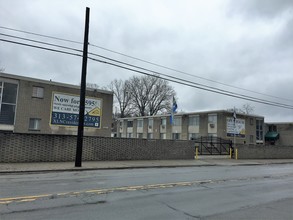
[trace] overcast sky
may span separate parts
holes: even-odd
[[[213,0],[209,1],[203,0],[144,0],[91,0],[2,0],[0,4],[0,26],[82,42],[84,33],[85,8],[90,7],[90,33],[89,40],[91,45],[95,45],[178,70],[187,74],[179,73],[90,46],[89,51],[184,79],[238,93],[293,106],[293,0]],[[79,85],[80,83],[82,57],[71,56],[13,44],[0,41],[0,67],[5,68],[5,72],[13,74]],[[221,95],[173,83],[170,83],[177,93],[177,102],[179,111],[190,112],[210,110],[219,110],[242,106],[247,103],[254,107],[254,114],[264,116],[266,122],[293,122],[293,110],[256,103]],[[109,85],[113,79],[127,79],[136,73],[89,60],[88,65],[87,81],[103,87]],[[75,48],[82,49],[82,44],[65,42],[7,30],[0,27],[0,33],[24,37]],[[0,36],[0,38],[12,40],[12,38]]]

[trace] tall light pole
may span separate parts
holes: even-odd
[[[89,18],[90,10],[87,6],[86,10],[85,25],[83,52],[82,70],[81,79],[80,97],[79,114],[78,134],[77,137],[76,155],[75,162],[75,167],[81,167],[82,161],[82,155],[83,141],[84,121],[85,103],[86,83],[87,62],[88,54],[88,43],[89,23]]]

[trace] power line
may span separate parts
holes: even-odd
[[[0,41],[16,44],[24,46],[36,48],[50,51],[55,52],[61,53],[69,55],[77,56],[82,57],[82,55],[68,52],[63,51],[49,48],[38,46],[33,45],[29,44],[22,43],[20,42],[12,41],[4,39],[1,39],[0,37]]]
[[[180,82],[174,79],[169,79],[164,77],[158,76],[152,74],[137,70],[133,69],[123,66],[105,61],[96,59],[91,57],[87,57],[90,59],[94,61],[95,61],[106,64],[121,68],[127,70],[139,73],[150,76],[155,77],[172,82],[179,84],[184,85],[195,88],[200,89],[211,92],[228,96],[245,100],[263,104],[289,109],[293,109],[293,106],[288,105],[280,103],[278,103],[274,104],[274,102],[266,101],[261,101],[257,99],[245,97],[245,96],[234,95],[234,94],[222,92],[210,89],[204,88],[199,86],[193,85],[186,83]]]
[[[286,106],[290,106],[291,108],[291,105],[270,101],[269,101],[262,99],[256,98],[249,96],[233,92],[217,88],[209,86],[203,84],[197,83],[187,80],[182,79],[177,77],[175,77],[159,72],[151,70],[134,65],[124,62],[119,61],[114,59],[99,55],[91,53],[92,54],[99,57],[109,60],[125,65],[129,66],[146,71],[156,74],[161,75],[174,79],[200,86],[211,89],[227,93],[236,95],[241,96],[248,98],[252,98],[256,100],[263,101]]]
[[[1,30],[2,29],[18,32],[22,33],[29,34],[42,37],[49,38],[62,41],[74,43],[80,44],[84,44],[82,42],[74,41],[75,40],[70,40],[62,38],[46,35],[36,33],[27,31],[20,30],[12,28],[4,27],[5,26],[0,26]]]
[[[89,45],[109,52],[113,53],[130,58],[136,60],[149,64],[162,68],[169,70],[186,75],[204,80],[222,85],[233,88],[238,89],[245,91],[250,92],[257,94],[262,95],[273,98],[275,98],[288,101],[293,102],[293,100],[267,94],[258,92],[251,90],[231,85],[213,80],[203,77],[195,75],[182,71],[172,68],[162,65],[152,62],[142,59],[132,56],[119,52],[112,50],[93,44],[89,43]],[[82,44],[82,42],[75,41],[57,37],[46,35],[36,33],[27,31],[20,30],[12,28],[1,26],[0,27],[1,28],[7,30],[23,33],[49,38],[62,41],[74,43],[78,44]]]
[[[89,59],[114,66],[146,75],[147,75],[163,79],[168,81],[177,83],[191,87],[203,90],[220,94],[229,96],[246,100],[260,103],[284,108],[293,109],[293,106],[281,103],[274,102],[266,100],[240,94],[235,93],[228,91],[212,87],[197,83],[190,81],[184,80],[180,78],[169,76],[169,75],[157,72],[144,68],[123,62],[116,60],[103,56],[97,54],[91,53],[91,54],[102,58],[105,59],[111,60],[113,62],[117,62],[121,64],[129,66],[156,74],[165,76],[166,77],[156,76],[152,74],[137,70],[127,67],[112,63],[105,61],[100,60],[90,57],[89,58]],[[64,54],[77,56],[82,57],[82,55],[63,51],[44,47],[42,47],[30,44],[27,44],[19,42],[2,39],[0,39],[2,41],[35,48],[47,50],[49,51],[62,53]],[[66,49],[68,49],[77,50],[72,48],[66,47]],[[59,45],[54,44],[53,46],[57,46],[64,47]],[[38,43],[41,43],[48,44],[43,42],[38,41]],[[164,78],[168,77],[172,79]]]
[[[49,43],[48,43],[41,41],[34,40],[26,38],[10,35],[0,33],[0,35],[4,36],[18,39],[32,42],[36,43],[43,44],[50,46],[58,47],[63,49],[74,50],[72,51],[82,52],[80,53],[84,52],[82,50],[73,48],[60,45]]]

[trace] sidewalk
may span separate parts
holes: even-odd
[[[278,164],[282,164],[293,163],[293,159],[273,159],[251,160],[240,160],[230,159],[226,157],[228,156],[223,157],[207,156],[202,156],[195,160],[152,160],[130,161],[86,161],[82,162],[82,167],[75,167],[74,161],[70,162],[51,162],[29,163],[0,163],[0,174],[35,172],[46,172],[67,171],[90,170],[118,169],[124,169],[147,168],[157,168],[180,167],[188,167],[211,166],[240,166],[257,165]]]

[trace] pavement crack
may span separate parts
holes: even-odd
[[[185,215],[194,219],[200,219],[202,218],[198,215],[199,216],[192,215],[186,212],[176,208],[166,203],[163,202],[159,202],[162,204],[174,211],[182,213]]]

